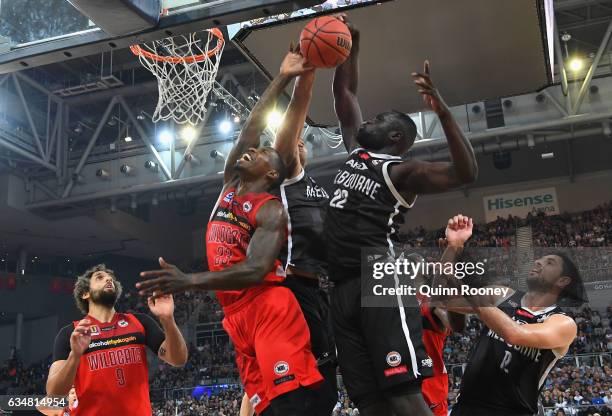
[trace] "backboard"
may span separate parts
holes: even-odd
[[[413,113],[423,109],[423,102],[411,80],[410,72],[422,70],[424,60],[429,59],[432,66],[432,77],[449,105],[458,105],[493,98],[505,97],[538,90],[547,86],[552,82],[549,41],[552,28],[546,24],[547,13],[553,12],[544,0],[464,0],[460,1],[436,0],[389,0],[381,2],[355,2],[346,9],[350,19],[361,32],[360,75],[359,95],[364,117],[371,117],[378,113],[392,109]],[[323,10],[314,14],[292,15],[285,19],[244,24],[232,41],[270,78],[275,75],[290,40],[297,40],[307,21],[315,15],[336,10]],[[319,70],[317,75],[310,115],[311,122],[321,125],[336,125],[331,88],[334,70]]]

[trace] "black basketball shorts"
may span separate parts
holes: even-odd
[[[412,307],[385,307],[377,308],[361,306],[361,283],[359,277],[337,283],[333,290],[331,303],[332,319],[341,373],[351,399],[356,402],[362,397],[376,393],[382,393],[401,384],[420,384],[423,378],[432,376],[432,359],[427,355],[422,339],[422,322],[419,309]]]

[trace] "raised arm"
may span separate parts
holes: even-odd
[[[410,160],[391,167],[390,176],[393,183],[402,195],[411,201],[416,194],[437,193],[474,182],[478,175],[478,168],[475,155],[472,146],[462,131],[431,79],[429,62],[425,61],[424,73],[412,73],[414,80],[427,106],[434,111],[439,119],[447,141],[451,158],[451,162],[438,162],[430,163],[422,161]]]
[[[555,349],[564,354],[567,350],[575,338],[577,333],[577,326],[573,319],[565,315],[559,314],[552,315],[542,323],[526,324],[520,325],[500,309],[495,307],[476,307],[475,310],[479,317],[487,327],[499,335],[509,344],[542,349]]]
[[[345,62],[336,68],[333,83],[334,105],[335,111],[338,118],[343,139],[346,148],[349,153],[359,146],[357,142],[357,135],[359,128],[363,122],[363,117],[357,96],[359,75],[359,61],[360,33],[344,18],[342,18],[349,27],[352,35],[352,47],[350,56]]]
[[[183,292],[189,290],[241,290],[259,284],[273,268],[279,252],[286,239],[287,218],[283,207],[278,201],[274,200],[266,203],[260,208],[256,218],[258,226],[248,246],[246,259],[241,262],[221,271],[190,274],[184,274],[175,266],[166,263],[161,270],[142,272],[141,277],[151,279],[135,284],[141,295],[150,295],[154,298],[168,294]]]
[[[267,115],[276,105],[279,97],[293,78],[311,69],[300,55],[294,52],[292,46],[290,51],[283,60],[279,73],[273,80],[252,110],[243,128],[240,133],[237,141],[228,156],[225,167],[224,174],[224,182],[226,184],[234,179],[236,173],[235,166],[238,159],[249,149],[255,147],[259,147],[261,137],[267,125]]]
[[[64,327],[57,336],[54,343],[53,362],[50,368],[46,386],[47,395],[52,396],[67,396],[74,383],[81,357],[88,347],[91,341],[91,335],[90,331],[91,321],[88,319],[83,319],[72,329],[72,325]]]
[[[298,145],[303,129],[312,97],[312,92],[315,76],[314,70],[305,73],[299,76],[296,81],[289,106],[285,114],[283,123],[276,135],[274,146],[282,157],[288,170],[288,179],[296,177],[303,168],[299,158]]]
[[[157,353],[159,358],[169,364],[175,367],[181,367],[185,365],[188,359],[188,351],[186,343],[179,328],[178,327],[174,318],[174,301],[171,295],[159,297],[155,299],[149,298],[147,302],[150,310],[159,320],[163,330],[147,315],[141,315],[141,322],[145,328],[148,343],[152,350]],[[164,266],[168,264],[160,258],[160,265]]]

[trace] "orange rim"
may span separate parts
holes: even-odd
[[[224,44],[224,39],[221,30],[217,28],[207,30],[217,38],[217,46],[206,54],[193,55],[189,57],[169,56],[161,56],[145,50],[138,44],[130,46],[132,53],[138,56],[142,56],[146,58],[161,62],[165,62],[177,64],[178,63],[187,63],[200,62],[215,55],[220,51]]]

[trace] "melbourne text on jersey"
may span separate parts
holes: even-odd
[[[365,176],[357,173],[352,173],[340,170],[337,174],[334,180],[334,184],[342,186],[349,189],[358,191],[364,194],[373,200],[376,200],[376,195],[381,185],[380,183]]]
[[[505,343],[511,348],[523,355],[529,358],[535,362],[539,362],[540,358],[542,354],[541,350],[537,348],[521,346],[513,345],[505,342],[503,338],[493,331],[489,329],[488,333],[487,335],[492,338]],[[516,322],[521,323],[520,320]]]

